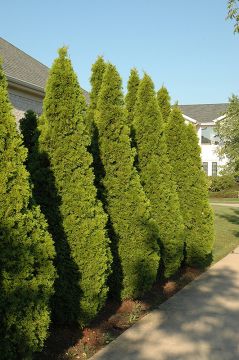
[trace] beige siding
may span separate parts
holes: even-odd
[[[42,110],[42,101],[44,100],[37,96],[26,93],[13,89],[9,89],[9,97],[11,102],[13,106],[13,111],[16,118],[17,122],[23,117],[25,112],[30,109],[34,111],[38,114],[41,114]]]

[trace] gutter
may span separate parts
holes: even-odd
[[[12,77],[8,75],[6,75],[7,77],[9,87],[10,87],[22,90],[26,92],[31,92],[29,93],[37,95],[41,98],[45,96],[45,93],[44,88],[38,86],[34,84]]]

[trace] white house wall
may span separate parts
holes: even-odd
[[[202,163],[204,162],[208,163],[208,175],[212,177],[212,163],[215,162],[217,163],[217,171],[219,175],[220,171],[225,164],[226,166],[227,160],[226,156],[223,158],[219,157],[218,152],[218,145],[210,144],[201,144],[201,126],[197,126],[197,134],[199,139],[199,143],[201,147],[201,155]]]
[[[227,162],[226,158],[220,159],[217,153],[218,146],[216,145],[207,145],[201,144],[201,154],[202,162],[207,162],[208,164],[208,175],[211,176],[212,176],[212,163],[215,162],[216,162],[217,164],[218,174],[222,168]]]

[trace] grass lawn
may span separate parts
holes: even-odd
[[[213,261],[214,263],[218,261],[229,253],[235,248],[239,245],[239,207],[231,207],[216,205],[212,205],[215,213],[215,228],[216,238],[213,251],[214,259]],[[220,199],[220,200],[226,200],[223,202],[231,202],[231,199]],[[214,198],[213,201],[210,202],[214,202]],[[238,200],[239,199],[233,199]]]

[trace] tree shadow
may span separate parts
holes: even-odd
[[[233,210],[233,214],[229,214],[217,215],[221,218],[224,219],[233,224],[238,225],[239,225],[239,209],[237,208],[230,208]],[[239,231],[233,231],[233,234],[237,237],[239,237]]]
[[[109,291],[109,297],[115,301],[120,301],[120,295],[122,290],[123,274],[121,262],[118,249],[119,238],[116,233],[113,226],[108,210],[107,191],[103,183],[103,180],[105,176],[105,171],[104,166],[101,159],[99,141],[99,132],[96,124],[94,122],[92,125],[92,140],[91,144],[90,149],[93,159],[93,170],[95,177],[94,184],[97,190],[97,196],[98,200],[102,203],[105,213],[108,214],[107,228],[108,236],[113,241],[110,241],[110,248],[112,256],[113,256],[112,271],[108,279]]]
[[[239,348],[238,344],[239,340],[238,330],[239,294],[238,284],[239,278],[238,272],[231,266],[232,260],[228,257],[224,266],[219,263],[212,268],[175,295],[128,330],[117,339],[92,358],[92,360],[119,360],[123,359],[132,360],[193,360],[216,360],[220,359],[224,360],[234,360],[239,358]],[[235,254],[229,256],[239,256]]]
[[[68,359],[65,355],[67,350],[68,349],[76,344],[82,336],[82,330],[77,325],[67,326],[62,325],[60,326],[51,326],[50,331],[50,335],[47,340],[44,347],[43,351],[39,353],[35,354],[34,359],[39,360],[53,360]]]
[[[54,323],[69,324],[76,323],[81,313],[80,304],[81,289],[80,288],[80,277],[77,265],[72,257],[71,252],[63,226],[63,221],[60,210],[61,202],[61,198],[58,193],[55,183],[55,178],[51,168],[50,160],[47,154],[39,150],[39,131],[37,127],[37,122],[36,115],[34,121],[34,113],[27,112],[25,117],[20,122],[20,128],[22,132],[24,143],[28,150],[28,158],[26,164],[33,186],[33,199],[41,208],[42,213],[45,215],[49,227],[49,231],[53,237],[56,253],[54,264],[57,270],[58,277],[55,282],[55,293],[52,300],[52,313]]]

